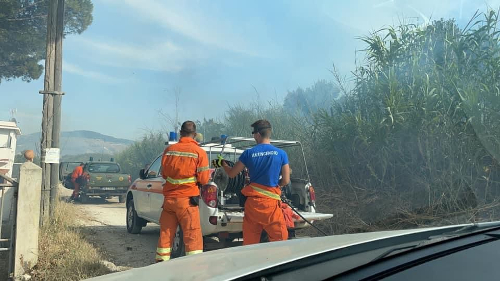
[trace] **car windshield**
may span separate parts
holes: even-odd
[[[120,172],[120,168],[117,164],[113,163],[93,163],[89,165],[88,170],[89,172],[100,173],[118,173]]]
[[[210,162],[215,159],[218,159],[218,157],[220,154],[223,158],[224,159],[232,162],[235,163],[238,161],[241,154],[240,152],[237,152],[233,149],[228,149],[221,153],[220,152],[212,151],[208,151],[207,154],[208,157]]]
[[[131,185],[142,175],[136,190],[160,194],[160,163],[154,163],[149,179],[138,171],[148,169],[169,144],[187,142],[204,148],[210,160],[218,159],[224,137],[229,138],[221,157],[236,163],[243,151],[266,139],[290,141],[294,146],[271,143],[287,152],[292,182],[281,187],[293,206],[304,212],[331,215],[328,219],[314,219],[313,224],[329,235],[335,235],[471,223],[500,221],[500,0],[317,0],[313,1],[215,0],[65,0],[64,19],[56,30],[56,20],[48,16],[50,0],[1,0],[0,8],[0,121],[14,120],[23,134],[0,135],[0,173],[16,154],[16,162],[24,162],[23,151],[34,150],[34,163],[43,167],[43,191],[51,189],[49,169],[63,162],[82,161],[89,172],[130,174],[122,181]],[[246,203],[240,189],[251,180],[245,170],[230,179],[219,174],[225,190],[202,193],[213,197],[209,204],[220,206],[225,202],[240,207]],[[145,225],[161,207],[148,207],[159,202],[145,196],[148,206],[136,224]],[[305,224],[295,232],[300,237],[322,236],[321,232]],[[169,179],[172,184],[192,183],[194,173]],[[225,239],[237,232],[228,222]],[[217,226],[218,215],[210,215],[210,226]],[[193,153],[177,153],[194,161]],[[205,147],[210,142],[217,144],[218,150]],[[245,145],[235,142],[235,138],[244,138]]]
[[[71,172],[78,166],[81,164],[78,162],[71,162],[69,163],[65,163],[65,167],[64,167],[66,171]]]
[[[273,139],[270,143],[280,149],[283,149],[286,153],[288,158],[291,171],[291,178],[293,179],[310,180],[307,162],[307,160],[304,153],[303,146],[299,141],[281,140]],[[252,148],[257,145],[257,144],[253,138],[245,137],[235,137],[229,136],[227,141],[231,146],[225,150],[226,157],[231,157],[228,159],[235,159],[237,162],[239,157],[244,150]],[[221,145],[215,146],[220,150]],[[216,152],[214,156],[217,157]]]

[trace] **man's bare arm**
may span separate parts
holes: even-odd
[[[284,164],[281,169],[281,173],[282,177],[279,182],[279,186],[282,186],[280,187],[287,185],[290,181],[290,171],[289,164]]]
[[[229,167],[224,161],[222,166],[226,173],[228,174],[229,178],[233,178],[237,176],[245,167],[243,163],[240,161],[238,161],[233,167]]]

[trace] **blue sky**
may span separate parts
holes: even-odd
[[[291,0],[261,1],[200,0],[182,1],[138,0],[94,0],[94,22],[83,34],[68,36],[64,42],[63,89],[66,93],[63,99],[62,130],[90,130],[116,137],[138,139],[149,130],[171,129],[169,122],[158,111],[173,117],[175,113],[174,89],[180,89],[179,119],[222,118],[229,105],[250,103],[258,99],[263,102],[270,100],[282,101],[288,90],[310,86],[318,79],[333,79],[329,71],[334,63],[343,75],[348,75],[363,58],[363,54],[355,51],[365,47],[357,38],[385,26],[396,24],[402,20],[424,24],[432,19],[455,18],[461,26],[478,10],[485,11],[488,6],[497,9],[500,5],[500,0],[401,0],[297,1]],[[24,134],[39,131],[41,126],[42,98],[37,92],[43,88],[43,75],[39,80],[28,83],[18,80],[0,83],[0,120],[9,119],[9,109],[17,109],[16,117]],[[254,87],[260,92],[256,97]]]

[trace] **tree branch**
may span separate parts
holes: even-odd
[[[45,18],[48,16],[46,15],[38,15],[34,16],[21,18],[8,18],[4,20],[6,21],[20,21],[33,19],[38,18]]]
[[[35,6],[44,2],[46,0],[41,0],[39,1],[35,1],[32,3],[23,7],[16,12],[17,13],[19,13],[31,7]]]

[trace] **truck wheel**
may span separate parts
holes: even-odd
[[[180,226],[178,226],[172,245],[172,249],[171,256],[172,259],[177,258],[183,256],[185,256],[185,245],[183,241],[183,234],[182,230]]]
[[[126,195],[123,195],[119,196],[119,203],[124,203],[126,200]]]
[[[89,202],[89,196],[85,194],[83,194],[80,196],[80,200],[82,204],[83,203],[84,204]]]
[[[143,219],[139,217],[138,217],[137,213],[135,209],[133,200],[130,200],[127,205],[127,212],[126,219],[127,227],[127,231],[132,234],[137,234],[141,232],[143,226],[145,226],[147,222]]]

